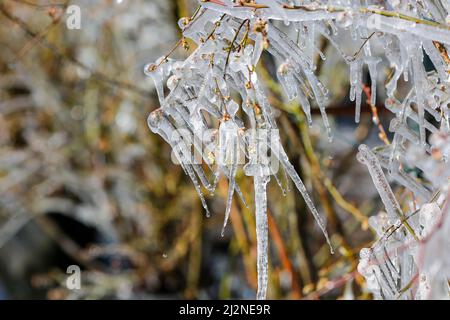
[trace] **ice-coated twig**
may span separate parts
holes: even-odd
[[[390,186],[376,157],[365,144],[359,146],[359,151],[357,155],[357,159],[362,163],[367,166],[375,186],[382,200],[390,219],[393,221],[404,215],[403,214],[401,208],[397,200],[394,195]]]

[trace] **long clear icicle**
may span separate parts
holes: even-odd
[[[290,162],[287,155],[284,150],[279,141],[272,141],[270,147],[275,155],[276,154],[279,160],[284,167],[288,175],[292,180],[305,201],[305,202],[313,215],[317,223],[325,237],[328,244],[330,248],[331,253],[334,254],[334,250],[329,237],[326,229],[326,225],[324,220],[315,207],[313,202],[310,197],[304,184],[293,166]]]
[[[257,239],[257,264],[258,282],[257,299],[260,300],[265,299],[267,294],[268,278],[268,229],[267,206],[267,193],[266,187],[271,177],[264,175],[256,175],[254,178],[255,200],[256,235]]]

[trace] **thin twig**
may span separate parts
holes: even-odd
[[[227,48],[228,52],[224,69],[224,77],[225,79],[227,69],[229,62],[230,57],[232,49],[233,49],[233,45],[237,38],[241,30],[244,25],[249,19],[245,19],[241,24],[237,30],[234,36],[228,49]]]

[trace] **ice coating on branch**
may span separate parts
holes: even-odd
[[[384,252],[382,259],[375,259],[376,255],[372,255],[369,262],[369,256],[362,251],[358,270],[365,278],[369,289],[377,299],[449,299],[448,281],[450,274],[449,270],[450,264],[447,258],[450,245],[449,238],[450,226],[448,217],[449,213],[449,186],[450,166],[443,159],[449,147],[449,134],[436,132],[431,136],[430,141],[433,155],[429,155],[422,147],[419,138],[412,142],[403,138],[400,131],[396,131],[394,138],[401,149],[399,153],[390,159],[393,162],[401,160],[404,166],[414,164],[424,170],[426,179],[431,182],[434,192],[432,197],[427,189],[421,190],[422,186],[401,168],[390,171],[393,178],[418,194],[415,204],[409,212],[403,214],[396,218],[389,214],[383,219],[379,213],[379,219],[370,218],[370,226],[377,231],[378,239],[367,252]],[[398,202],[388,185],[380,165],[387,158],[384,154],[393,146],[389,146],[383,150],[377,150],[376,155],[364,145],[359,151],[358,158],[369,167],[369,171],[388,211],[396,210]],[[388,162],[385,168],[389,168]]]
[[[365,144],[359,146],[359,151],[357,155],[357,159],[362,163],[367,166],[373,181],[378,192],[379,193],[384,205],[390,219],[394,220],[403,215],[402,211],[389,184],[378,160],[374,154],[370,150]]]
[[[312,110],[317,107],[330,140],[333,132],[325,109],[328,105],[328,91],[316,75],[319,59],[325,60],[326,56],[317,46],[319,36],[331,44],[349,67],[350,99],[355,102],[355,121],[359,122],[364,101],[362,97],[366,68],[370,79],[371,106],[376,107],[379,78],[388,67],[392,71],[385,79],[387,96],[386,107],[394,116],[388,129],[393,135],[391,142],[372,150],[363,144],[359,149],[358,159],[366,165],[387,212],[371,218],[371,226],[376,229],[378,240],[372,247],[362,251],[358,270],[367,280],[368,288],[378,299],[423,298],[427,294],[441,293],[448,264],[435,265],[434,252],[444,253],[442,242],[449,223],[441,223],[449,209],[443,209],[447,204],[450,144],[448,55],[446,45],[450,44],[450,29],[447,24],[450,6],[446,3],[438,7],[425,0],[423,7],[414,1],[347,1],[337,0],[295,1],[270,0],[238,1],[227,0],[211,1],[199,1],[200,8],[193,17],[180,19],[179,25],[184,37],[180,44],[189,37],[196,45],[184,61],[173,61],[168,55],[145,67],[145,73],[153,79],[161,107],[149,115],[148,122],[150,129],[171,145],[175,159],[191,179],[205,209],[209,215],[203,188],[213,194],[221,176],[228,180],[223,233],[228,221],[235,191],[245,201],[235,178],[243,167],[247,176],[253,176],[258,257],[258,299],[266,298],[268,282],[267,187],[271,175],[285,193],[277,175],[280,168],[293,181],[331,247],[324,219],[317,210],[304,184],[290,162],[278,135],[276,119],[264,83],[260,83],[256,68],[265,49],[277,63],[276,77],[288,100],[297,101],[309,125],[313,123]],[[408,206],[401,206],[394,192],[400,185],[414,196]],[[351,53],[340,35],[346,33],[353,40],[357,50]],[[410,86],[408,94],[403,97],[396,88],[403,79]],[[420,265],[418,253],[427,246],[425,265]],[[426,69],[424,63],[428,56],[434,70]],[[432,239],[425,245],[417,244],[423,237]],[[430,225],[444,227],[437,232]],[[442,219],[436,223],[438,208]],[[418,273],[420,281],[413,280]]]

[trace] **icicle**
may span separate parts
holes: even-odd
[[[316,70],[315,59],[315,53],[316,49],[315,40],[315,24],[309,23],[307,25],[307,35],[308,39],[306,42],[307,46],[306,49],[310,63],[310,66],[311,70]]]
[[[277,174],[271,170],[271,175],[274,176],[275,179],[277,184],[282,192],[283,196],[286,196],[287,194],[286,190],[282,184]]]
[[[382,61],[381,58],[368,58],[367,57],[366,62],[367,63],[371,81],[371,100],[370,102],[372,106],[376,106],[377,88],[377,75],[378,77],[377,69],[377,65]]]
[[[359,123],[360,119],[361,105],[362,85],[362,81],[361,77],[362,69],[361,71],[362,65],[361,60],[357,59],[350,62],[350,82],[351,86],[350,91],[350,101],[356,101],[355,106],[355,123]]]
[[[334,250],[327,232],[325,223],[322,217],[318,212],[313,203],[301,179],[293,166],[290,162],[283,148],[279,143],[279,141],[271,141],[270,147],[272,151],[276,156],[279,160],[285,169],[288,175],[292,180],[301,194],[307,205],[314,217],[316,221],[323,233],[330,248],[331,253],[334,254]]]
[[[442,60],[442,58],[438,51],[431,41],[424,41],[423,43],[423,47],[425,51],[429,57],[437,71],[441,80],[445,82],[448,78],[448,74],[447,73],[449,66],[446,65]]]
[[[157,66],[157,64],[152,63],[145,66],[144,71],[147,75],[151,77],[154,82],[155,88],[156,88],[160,106],[164,106],[164,99],[163,78],[163,70],[162,68]]]
[[[236,173],[237,169],[237,142],[233,141],[232,159],[232,163],[231,165],[229,183],[227,199],[225,215],[223,226],[221,233],[222,237],[224,236],[225,229],[228,221],[231,209],[233,195],[234,193],[236,183],[235,178]]]
[[[252,59],[251,62],[252,66],[256,66],[258,62],[259,61],[264,48],[263,39],[263,37],[261,33],[257,33],[255,37],[255,42]]]
[[[298,85],[292,76],[291,73],[290,67],[288,62],[286,61],[279,66],[277,72],[277,77],[284,90],[287,95],[289,100],[294,100],[297,95],[297,90],[296,86],[298,86]]]
[[[380,196],[389,216],[389,218],[393,221],[399,217],[403,217],[403,213],[397,201],[376,157],[369,149],[366,145],[363,144],[359,146],[359,151],[357,155],[357,159],[363,164],[365,164],[368,168],[374,184]]]
[[[414,84],[417,107],[418,107],[419,131],[419,136],[420,142],[424,147],[426,143],[425,127],[424,125],[425,117],[425,97],[426,84],[424,81],[426,76],[423,64],[423,54],[421,50],[420,52],[414,53],[411,57],[412,65],[414,80]]]
[[[204,197],[199,183],[194,171],[190,163],[191,161],[185,156],[190,154],[185,145],[184,141],[177,140],[173,141],[173,137],[176,137],[173,132],[173,127],[171,123],[166,119],[162,109],[158,109],[150,114],[148,118],[148,124],[151,130],[156,133],[160,134],[171,146],[174,151],[178,161],[188,175],[192,181],[201,201],[202,205],[205,210],[207,217],[209,217],[210,213]]]
[[[221,141],[220,152],[224,153],[224,161],[227,156],[227,154],[230,155],[231,159],[229,179],[229,184],[226,207],[225,216],[222,230],[221,235],[224,236],[225,229],[228,221],[231,209],[232,201],[233,196],[236,184],[235,178],[238,164],[238,128],[234,122],[234,119],[239,107],[237,103],[232,100],[227,106],[227,113],[231,119],[224,122],[219,129],[219,133]],[[225,166],[228,164],[227,163],[221,164]],[[231,146],[231,151],[230,148],[230,144]]]
[[[205,211],[207,217],[210,217],[210,212],[205,199],[201,190],[201,187],[193,171],[190,166],[187,165],[183,167],[185,167],[188,174],[193,183],[199,197],[201,201],[203,207]],[[179,151],[180,153],[182,152],[180,151]]]
[[[422,146],[427,152],[431,153],[431,148],[426,142],[424,146],[422,144],[419,137],[418,138],[417,134],[406,125],[397,118],[393,118],[395,119],[392,119],[390,124],[389,131],[398,133],[399,134],[414,144]]]
[[[257,299],[260,300],[265,299],[267,294],[268,276],[268,229],[267,206],[267,200],[266,187],[271,177],[264,175],[255,175],[254,178],[255,200],[256,231],[257,243],[257,262],[258,284]]]
[[[298,96],[302,109],[304,112],[307,120],[308,126],[312,127],[312,125],[311,106],[308,100],[303,94],[304,93],[300,92],[302,90],[298,90]]]

